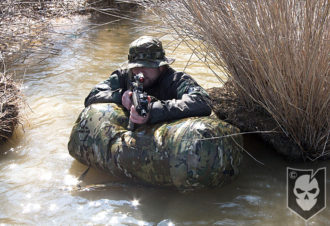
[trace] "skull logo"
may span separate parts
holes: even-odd
[[[293,191],[296,197],[296,201],[299,206],[305,211],[309,211],[313,208],[317,201],[317,196],[319,195],[320,191],[318,183],[315,177],[311,181],[311,176],[307,174],[304,174],[297,178],[296,183],[295,181],[294,191]]]

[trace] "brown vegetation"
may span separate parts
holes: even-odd
[[[97,13],[115,16],[121,18],[125,17],[117,9],[130,8],[135,4],[112,0],[71,0],[73,1],[62,0],[2,0],[0,4],[0,58],[8,65],[18,62],[23,62],[27,56],[33,53],[42,54],[48,54],[56,53],[58,50],[53,47],[52,43],[48,43],[48,37],[53,31],[51,21],[51,19],[61,17],[69,17],[75,14]],[[0,64],[0,71],[2,68]]]
[[[17,83],[13,82],[12,77],[0,73],[0,144],[6,141],[12,134],[16,125],[18,124],[18,118],[19,106],[21,102],[20,95],[20,90]]]
[[[170,1],[172,0],[156,1],[150,0],[147,6],[152,8],[167,24],[172,27],[181,38],[192,47],[202,60],[213,63],[224,70],[226,75],[232,79],[234,91],[240,104],[248,111],[255,111],[255,109],[263,109],[275,123],[284,137],[297,146],[300,152],[300,157],[307,158],[312,160],[330,155],[330,144],[329,140],[330,126],[330,119],[329,115],[330,103],[329,68],[330,47],[329,42],[329,11],[330,5],[328,0],[312,0],[308,1],[294,0],[226,0],[222,1],[214,0],[202,0],[198,1],[184,0]],[[256,121],[254,127],[262,128],[260,122]],[[283,153],[289,156],[293,153]]]
[[[4,72],[0,74],[0,143],[4,142],[12,135],[15,128],[19,121],[19,106],[22,101],[18,85],[13,80],[11,76],[8,76],[6,67],[18,62],[23,62],[26,57],[32,53],[36,53],[43,51],[50,54],[53,52],[50,45],[45,46],[51,25],[50,19],[59,16],[68,16],[75,12],[77,12],[85,1],[81,0],[69,1],[51,0],[53,1],[41,0],[37,1],[27,0],[22,1],[18,0],[5,0],[0,2],[0,62],[1,60],[0,70]]]
[[[7,73],[6,68],[13,64],[24,62],[27,56],[33,53],[44,56],[46,59],[49,55],[56,54],[59,50],[53,47],[53,43],[50,43],[48,38],[53,32],[51,21],[53,18],[64,17],[69,17],[75,14],[85,14],[89,12],[96,12],[115,16],[122,17],[116,8],[123,8],[132,7],[132,4],[121,4],[124,2],[112,0],[75,0],[71,1],[61,0],[2,0],[0,3],[0,60],[3,64],[0,64],[0,70],[5,73],[0,75],[0,143],[4,142],[8,138],[9,138],[18,122],[18,114],[20,99],[20,95],[18,87],[11,78],[5,75]]]
[[[31,53],[40,51],[43,47],[51,26],[50,19],[61,16],[69,16],[83,8],[85,0],[66,1],[60,0],[40,0],[36,1],[32,0],[26,0],[22,1],[18,0],[5,0],[0,3],[1,12],[0,10],[0,50],[1,54],[0,56],[7,66],[18,61],[22,61]],[[47,52],[52,52],[51,48],[44,51]]]
[[[276,122],[266,110],[259,105],[253,105],[252,108],[241,103],[236,93],[232,82],[226,82],[222,88],[211,88],[207,90],[211,98],[213,110],[218,117],[223,120],[238,127],[241,131],[256,134],[262,138],[262,140],[271,145],[281,154],[285,156],[289,160],[299,160],[302,156],[298,145],[290,140],[281,130],[281,129]]]

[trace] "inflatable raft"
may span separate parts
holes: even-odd
[[[238,169],[242,156],[240,149],[243,141],[240,135],[230,136],[240,131],[238,129],[220,120],[214,115],[203,117],[194,117],[157,124],[137,127],[133,132],[127,130],[128,120],[128,112],[118,105],[111,103],[94,104],[84,109],[79,116],[73,128],[68,146],[69,152],[73,157],[82,163],[102,170],[116,176],[125,176],[140,182],[153,185],[172,187],[183,189],[201,187],[212,187],[219,186],[230,180],[238,174]]]

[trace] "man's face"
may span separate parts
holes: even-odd
[[[141,67],[137,67],[132,69],[133,74],[143,73],[144,77],[144,81],[143,86],[145,89],[148,88],[152,87],[159,77],[161,72],[159,68],[153,68]]]

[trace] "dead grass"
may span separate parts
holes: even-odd
[[[0,61],[1,59],[0,70],[4,72],[0,74],[0,144],[6,141],[12,135],[15,128],[19,122],[19,111],[22,101],[21,95],[18,83],[14,81],[12,76],[8,74],[9,68],[5,67],[20,62],[24,62],[26,57],[33,53],[43,52],[48,53],[46,57],[52,53],[51,45],[45,45],[51,26],[50,20],[55,17],[68,16],[79,11],[82,6],[83,0],[69,1],[51,0],[53,1],[41,0],[34,1],[32,0],[4,0],[0,2]]]
[[[166,0],[164,1],[147,1],[147,7],[151,7],[164,21],[168,25],[173,28],[180,37],[188,43],[196,43],[192,47],[205,62],[212,62],[224,69],[228,77],[233,79],[235,91],[241,103],[249,109],[253,109],[255,104],[261,106],[276,122],[285,136],[297,144],[303,156],[312,160],[330,155],[330,146],[329,139],[330,127],[329,118],[330,100],[329,71],[330,54],[329,35],[329,11],[330,5],[328,0],[312,0],[308,1],[298,0],[198,0],[180,0],[174,1]]]
[[[5,142],[8,138],[12,136],[14,129],[19,121],[19,107],[22,102],[20,93],[19,84],[15,83],[10,76],[0,73],[0,144]]]
[[[4,0],[0,2],[0,56],[8,66],[17,62],[23,62],[26,57],[33,53],[40,52],[51,53],[52,49],[43,45],[47,41],[47,36],[51,30],[51,26],[50,19],[58,17],[66,17],[85,9],[84,8],[84,4],[85,0],[76,0],[72,1],[54,0],[50,1],[44,0]]]
[[[54,31],[51,24],[52,19],[61,17],[68,18],[76,14],[99,13],[113,16],[122,19],[127,19],[117,8],[130,8],[133,4],[124,4],[120,1],[110,0],[2,0],[0,3],[0,69],[4,73],[0,73],[0,144],[11,136],[15,127],[18,123],[18,114],[21,98],[18,86],[7,73],[10,69],[10,66],[19,63],[24,63],[25,59],[32,54],[38,55],[41,61],[61,51],[50,39]],[[96,28],[101,25],[95,25]]]
[[[53,34],[54,30],[52,26],[51,20],[60,17],[67,18],[77,14],[87,14],[92,13],[109,15],[123,19],[128,18],[118,9],[131,9],[135,4],[112,0],[2,0],[0,3],[0,57],[5,61],[6,65],[11,65],[20,62],[24,62],[28,55],[35,54],[44,55],[46,58],[57,53],[59,50],[55,47],[54,43],[51,43],[49,37]],[[0,66],[0,70],[4,69]]]

